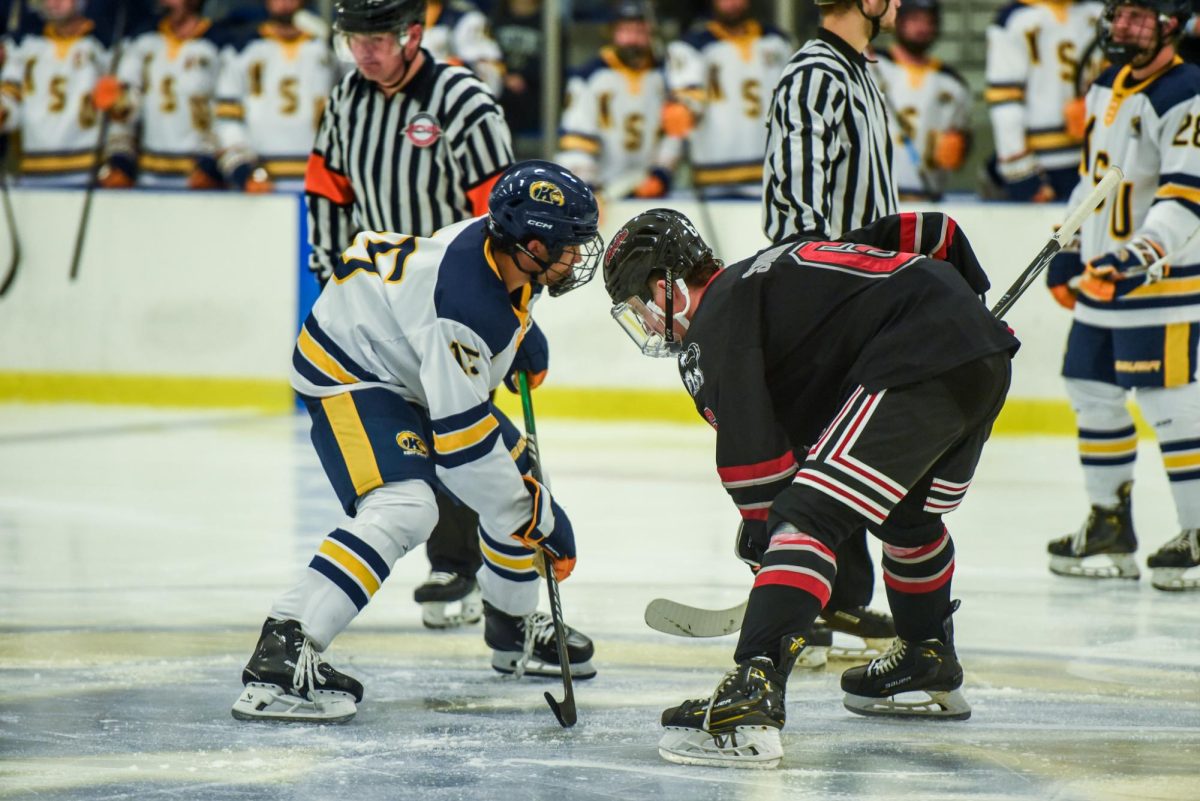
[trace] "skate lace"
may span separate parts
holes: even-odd
[[[1163,550],[1169,550],[1189,553],[1193,561],[1200,561],[1200,529],[1185,529],[1173,539],[1169,541],[1163,546]]]
[[[432,571],[427,579],[426,584],[436,584],[446,586],[450,584],[457,578],[457,574],[446,572]]]
[[[319,656],[309,640],[305,638],[298,654],[293,675],[293,687],[304,691],[309,700],[313,700],[313,692],[318,684],[324,685],[326,681],[325,677],[320,674],[319,669],[321,663]]]
[[[524,640],[522,654],[514,669],[514,678],[519,679],[523,676],[536,644],[540,643],[544,644],[550,641],[554,635],[553,619],[544,612],[535,612],[523,618]]]
[[[870,662],[867,667],[867,675],[881,675],[894,669],[904,657],[907,651],[907,643],[900,638],[896,638],[886,653]]]

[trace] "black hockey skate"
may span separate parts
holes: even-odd
[[[827,657],[833,659],[865,661],[880,656],[890,647],[896,636],[894,622],[891,615],[861,606],[835,610],[826,608],[817,619],[817,625],[853,639],[849,645],[838,642],[843,638],[833,638]]]
[[[970,717],[971,709],[960,691],[963,681],[963,671],[957,659],[953,643],[953,629],[950,617],[960,604],[954,600],[946,617],[943,639],[930,639],[917,642],[897,638],[887,653],[865,665],[851,668],[842,674],[841,687],[845,693],[843,701],[845,708],[854,713],[870,716],[929,717],[964,720]]]
[[[483,612],[481,594],[474,578],[436,570],[431,572],[426,582],[415,589],[413,598],[421,606],[423,626],[433,629],[446,629],[479,622]]]
[[[1113,508],[1093,506],[1086,521],[1077,532],[1052,541],[1046,546],[1050,556],[1050,571],[1058,575],[1091,578],[1139,578],[1140,572],[1133,555],[1138,547],[1133,525],[1131,505],[1132,481],[1126,481],[1118,489],[1118,505]]]
[[[256,649],[243,671],[242,678],[245,688],[231,710],[234,718],[241,720],[266,720],[331,723],[341,723],[349,720],[357,713],[356,703],[363,699],[363,687],[359,681],[335,670],[320,658],[297,621],[268,619],[264,624]]]
[[[785,701],[786,678],[796,660],[809,644],[803,637],[787,637],[781,647],[782,655],[777,662],[766,656],[754,657],[739,664],[725,675],[710,698],[690,700],[664,711],[661,721],[665,731],[659,743],[659,753],[665,759],[675,763],[724,767],[775,768],[783,757],[779,732],[786,722]]]
[[[561,673],[552,617],[546,613],[537,612],[525,617],[509,615],[485,602],[483,604],[485,621],[484,636],[486,644],[493,649],[492,665],[495,671],[520,677],[526,675],[559,678]],[[593,678],[597,673],[590,660],[594,653],[594,646],[590,638],[569,626],[565,626],[566,643],[571,675],[574,679],[583,680]]]
[[[1168,591],[1179,591],[1200,589],[1200,561],[1200,529],[1187,529],[1165,544],[1147,559],[1147,563],[1152,571],[1151,584],[1158,589]]]

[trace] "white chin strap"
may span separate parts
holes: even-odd
[[[684,308],[672,315],[675,322],[685,331],[689,328],[689,321],[686,315],[690,309],[691,301],[690,294],[685,283],[682,279],[676,279],[674,283],[678,292],[682,294],[685,300]]]

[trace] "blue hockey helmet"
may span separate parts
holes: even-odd
[[[594,275],[603,251],[603,243],[598,230],[598,206],[593,192],[582,180],[560,165],[543,160],[531,160],[515,163],[497,181],[489,197],[488,233],[505,252],[521,251],[541,267],[541,272],[553,274],[547,284],[550,295],[558,296],[588,282]],[[539,259],[527,248],[532,240],[540,241],[550,254],[547,260]]]

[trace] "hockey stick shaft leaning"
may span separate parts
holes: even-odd
[[[1076,207],[1071,209],[1059,229],[992,308],[992,314],[1001,320],[1028,287],[1033,283],[1054,257],[1073,237],[1087,217],[1106,200],[1124,176],[1120,168],[1113,166]]]
[[[69,275],[71,281],[75,281],[78,277],[83,248],[86,237],[93,197],[111,120],[111,113],[107,109],[101,113],[97,140],[86,186],[83,207],[75,238]],[[117,0],[117,9],[112,31],[113,47],[108,74],[114,74],[119,65],[127,13],[128,0]]]
[[[10,257],[3,282],[0,286],[0,298],[4,297],[12,286],[20,266],[21,258],[21,245],[8,185],[7,167],[0,163],[0,201],[3,205],[4,216],[9,233],[10,241]]]
[[[559,703],[548,690],[544,695],[545,699],[563,728],[573,727],[577,720],[577,712],[574,697],[558,583],[550,561],[543,551],[541,555],[545,569],[545,576],[564,689],[564,699]],[[543,479],[537,442],[536,429],[528,376],[527,372],[519,371],[518,377],[530,467],[533,478],[541,484]]]

